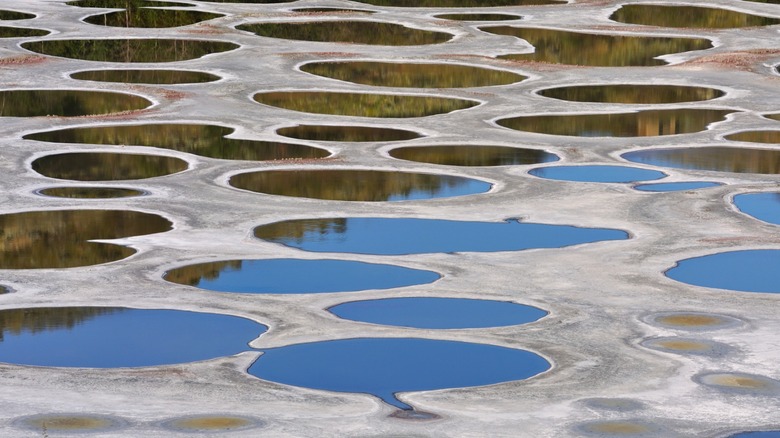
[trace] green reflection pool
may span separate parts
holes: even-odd
[[[147,193],[143,191],[134,189],[110,187],[68,186],[62,187],[52,187],[39,190],[37,193],[45,196],[65,198],[86,199],[104,199],[119,198],[141,196]]]
[[[188,169],[188,163],[181,159],[167,156],[100,152],[76,152],[49,155],[39,158],[32,162],[32,169],[43,175],[51,178],[80,181],[136,180],[174,174]]]
[[[72,79],[103,82],[135,83],[148,84],[182,84],[212,82],[222,79],[219,76],[204,72],[180,70],[96,70],[76,72],[70,75]]]
[[[300,158],[305,159],[326,157],[331,154],[326,150],[299,144],[235,139],[226,137],[234,132],[235,129],[216,125],[182,124],[147,124],[143,125],[125,125],[73,128],[28,134],[23,139],[62,143],[78,143],[125,146],[130,145],[164,148],[212,158],[259,161]]]
[[[366,117],[401,118],[421,117],[447,113],[476,106],[479,102],[470,100],[429,96],[418,96],[408,95],[329,92],[289,91],[291,92],[262,92],[254,95],[254,100],[259,103],[267,105],[301,112],[336,115]]]
[[[448,7],[490,7],[513,6],[549,5],[560,4],[566,4],[565,0],[354,0],[356,1],[377,6],[402,7],[435,7],[439,8]]]
[[[632,104],[660,104],[710,100],[723,96],[725,92],[713,88],[669,85],[616,84],[615,84],[613,85],[591,85],[562,87],[545,89],[538,92],[539,95],[552,98],[569,101]]]
[[[107,114],[138,110],[152,106],[152,102],[140,96],[122,93],[95,91],[73,90],[5,90],[0,92],[0,116],[9,117],[61,116],[69,117]]]
[[[534,53],[514,54],[498,56],[503,59],[573,65],[600,66],[654,66],[668,64],[657,57],[664,55],[713,48],[712,42],[708,39],[635,36],[586,33],[536,28],[524,28],[505,26],[488,26],[479,29],[493,34],[513,36],[525,40],[534,47]]]
[[[359,61],[357,62],[318,62],[305,64],[300,67],[302,71],[321,76],[359,84],[392,87],[423,88],[454,88],[477,87],[511,84],[528,78],[508,71],[453,64],[413,63],[402,63]]]
[[[173,62],[200,58],[206,55],[237,49],[239,45],[230,42],[176,39],[142,39],[81,39],[51,40],[22,43],[22,47],[33,52],[60,57],[93,61],[135,63]]]
[[[446,14],[434,15],[435,18],[459,21],[500,21],[517,20],[523,17],[516,15],[492,13],[463,13],[461,14]]]
[[[4,26],[0,26],[0,38],[12,38],[35,37],[48,35],[51,33],[49,31],[41,29],[25,28],[21,28]]]
[[[116,210],[52,210],[50,211],[35,211],[0,215],[0,269],[21,269],[64,268],[100,264],[122,259],[135,253],[134,249],[113,244],[89,242],[98,239],[115,239],[163,232],[172,229],[172,222],[158,215],[134,211]]]
[[[638,137],[672,135],[700,132],[707,129],[708,125],[715,122],[723,121],[727,115],[734,112],[729,110],[691,109],[676,109],[672,110],[647,110],[629,113],[553,115],[523,116],[503,119],[496,121],[499,125],[516,130],[554,135],[588,137]]]
[[[298,125],[296,126],[281,128],[276,131],[279,135],[293,138],[310,140],[325,141],[358,142],[377,142],[400,141],[413,139],[422,137],[422,135],[416,132],[398,129],[364,126],[322,125]]]
[[[389,155],[395,158],[411,161],[454,166],[494,166],[535,164],[559,160],[558,156],[542,150],[504,146],[462,145],[437,145],[435,146],[414,146],[397,148],[390,151]]]
[[[767,26],[780,24],[780,19],[768,17],[753,15],[726,9],[694,6],[687,6],[647,4],[633,4],[622,6],[610,16],[611,20],[625,23],[678,28],[698,28],[715,29],[736,28],[758,26]]]
[[[369,45],[403,46],[437,44],[448,41],[454,36],[448,33],[431,31],[412,28],[397,24],[368,21],[324,21],[320,22],[257,23],[238,25],[237,29],[251,32],[259,36],[291,40],[350,43]]]
[[[458,176],[389,171],[333,169],[326,170],[288,170],[248,172],[233,176],[228,183],[235,187],[259,193],[329,200],[375,202],[413,200],[459,196],[490,191],[491,184],[483,181]]]
[[[0,20],[18,20],[29,19],[36,18],[34,14],[16,11],[6,10],[0,10]]]
[[[114,27],[131,28],[165,28],[185,26],[224,16],[225,15],[193,10],[142,8],[132,7],[122,11],[116,11],[87,17],[83,21],[91,24]]]

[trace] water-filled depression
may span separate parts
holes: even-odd
[[[689,182],[680,182],[660,183],[642,184],[634,186],[634,189],[641,191],[652,192],[670,192],[694,190],[719,186],[723,183],[704,181],[691,181]]]
[[[98,239],[115,239],[163,232],[172,229],[172,223],[163,217],[153,214],[134,211],[114,210],[51,210],[14,213],[0,215],[0,227],[2,231],[0,251],[0,269],[67,268],[105,263],[122,259],[135,253],[135,249],[108,243],[89,242]]]
[[[210,54],[234,50],[241,46],[230,42],[176,39],[142,39],[112,39],[50,40],[22,43],[22,47],[36,53],[67,58],[93,61],[135,63],[173,62],[200,58]]]
[[[233,316],[176,310],[138,309],[115,307],[44,307],[0,310],[0,361],[16,364],[41,366],[103,368],[152,366],[183,363],[233,355],[250,349],[248,343],[266,331],[266,327],[248,319]]]
[[[434,18],[459,21],[504,21],[519,20],[523,16],[500,13],[467,13],[459,14],[443,14],[435,15]]]
[[[302,71],[316,75],[364,85],[395,87],[420,88],[456,88],[479,87],[510,84],[522,81],[528,77],[507,71],[456,64],[410,63],[364,61],[342,61],[340,62],[316,62],[304,64],[300,67]]]
[[[150,178],[173,174],[186,170],[188,166],[187,162],[178,158],[168,156],[101,152],[77,152],[73,153],[54,154],[41,157],[32,162],[32,169],[41,174],[51,178],[80,181],[100,181],[133,180]]]
[[[632,162],[665,167],[685,169],[706,170],[723,172],[769,174],[780,174],[780,151],[768,149],[760,149],[714,146],[705,146],[693,148],[664,148],[640,150],[622,154],[621,157]]]
[[[259,36],[291,40],[297,40],[336,43],[348,43],[368,45],[401,46],[424,45],[441,43],[451,40],[453,34],[412,28],[397,24],[371,21],[323,21],[321,22],[295,22],[242,24],[235,28],[250,32]]]
[[[464,7],[488,7],[511,6],[524,6],[564,4],[565,0],[356,0],[356,1],[377,6],[402,7],[435,7],[439,8]]]
[[[723,96],[725,92],[713,88],[670,85],[621,84],[613,84],[609,85],[587,85],[550,88],[538,91],[538,95],[568,101],[629,104],[661,104],[710,100]]]
[[[188,265],[169,270],[164,276],[165,280],[175,283],[193,286],[207,290],[223,292],[288,294],[311,293],[347,292],[374,289],[389,289],[430,283],[440,279],[439,273],[391,265],[367,263],[354,261],[319,259],[315,260],[293,259],[266,259],[262,260],[229,260]]]
[[[572,165],[570,166],[553,166],[537,168],[530,170],[528,174],[547,179],[581,182],[616,183],[625,183],[661,179],[667,175],[659,171],[626,166],[602,165]]]
[[[220,77],[216,75],[204,72],[181,70],[159,70],[143,69],[133,70],[129,69],[117,70],[93,70],[76,72],[69,76],[73,79],[90,81],[105,82],[134,83],[147,84],[180,84],[201,83],[217,81]]]
[[[299,139],[322,141],[347,142],[386,142],[410,140],[422,137],[418,132],[399,129],[365,126],[325,125],[297,125],[278,129],[277,134],[287,137]]]
[[[0,38],[17,38],[36,37],[49,35],[51,33],[49,31],[41,29],[23,28],[12,27],[4,26],[0,26]]]
[[[18,20],[31,19],[37,17],[33,14],[15,11],[5,10],[0,10],[0,20]]]
[[[459,176],[390,171],[331,169],[318,169],[316,170],[273,170],[242,173],[231,177],[229,183],[233,187],[260,193],[277,195],[329,200],[375,202],[417,200],[459,196],[488,192],[493,184],[483,181]]]
[[[633,4],[629,5],[623,5],[608,18],[621,23],[649,25],[662,27],[683,28],[722,29],[758,26],[768,26],[780,24],[780,19],[768,17],[753,15],[726,9],[694,6],[662,5],[654,4]]]
[[[138,110],[150,107],[153,103],[147,99],[137,95],[112,92],[73,90],[6,90],[0,91],[0,116],[11,117],[57,116],[70,117],[107,114]]]
[[[713,48],[712,42],[707,39],[636,36],[585,33],[537,28],[524,28],[505,26],[486,26],[479,29],[493,34],[514,36],[526,41],[534,47],[535,51],[531,53],[500,55],[501,59],[573,65],[600,66],[654,66],[668,64],[660,56],[669,54]]]
[[[514,220],[502,222],[484,222],[405,218],[368,218],[352,217],[345,218],[301,219],[278,222],[256,227],[254,231],[255,236],[261,239],[308,251],[321,252],[337,252],[390,255],[443,252],[479,252],[514,251],[535,248],[555,248],[599,241],[628,239],[628,234],[622,230],[595,228],[581,228],[570,226],[519,222]]]
[[[479,102],[471,100],[415,95],[354,93],[315,91],[281,91],[279,92],[262,92],[254,95],[254,100],[262,104],[285,109],[309,113],[364,117],[401,118],[421,117],[447,113],[476,106]]]
[[[141,196],[147,193],[144,191],[135,189],[112,187],[88,186],[63,186],[57,187],[44,188],[36,192],[45,196],[78,199],[104,199],[119,198]]]
[[[524,324],[536,321],[549,313],[535,307],[510,302],[474,299],[427,297],[406,297],[371,300],[354,301],[336,305],[327,310],[340,318],[376,324],[429,329],[445,329],[484,328]]]
[[[34,133],[25,135],[23,139],[61,143],[78,143],[125,146],[130,145],[164,148],[211,158],[255,161],[300,158],[305,159],[326,157],[331,154],[327,150],[299,144],[265,141],[235,139],[226,137],[234,132],[233,128],[216,125],[182,124],[145,124],[141,125],[125,125],[72,128]]]
[[[738,291],[751,292],[780,293],[780,272],[777,268],[780,264],[780,250],[774,249],[728,251],[679,261],[674,267],[665,272],[668,277],[681,282],[698,286]]]
[[[723,121],[727,115],[736,111],[730,110],[696,109],[669,109],[667,110],[643,110],[627,113],[589,114],[559,114],[511,117],[497,120],[497,124],[515,130],[553,135],[588,137],[639,137],[672,135],[694,133],[706,130],[711,123]]]
[[[193,10],[163,9],[140,7],[136,7],[130,2],[131,7],[121,11],[117,11],[94,15],[84,18],[83,21],[90,24],[114,27],[131,28],[164,28],[185,26],[225,16],[221,14]]]
[[[291,385],[331,391],[367,393],[378,397],[387,403],[408,410],[410,406],[398,400],[395,395],[400,392],[417,391],[486,385],[530,378],[550,368],[550,363],[540,356],[529,351],[484,344],[411,338],[358,338],[291,345],[268,350],[248,369],[249,373],[265,380]]]
[[[538,149],[522,148],[505,146],[461,145],[437,145],[433,146],[415,146],[396,148],[389,151],[390,157],[411,161],[435,164],[457,166],[497,166],[538,164],[560,160],[557,155]]]
[[[736,207],[742,212],[762,221],[777,225],[780,225],[780,193],[776,192],[765,192],[763,193],[748,193],[736,195],[733,200]]]
[[[747,131],[731,134],[724,136],[727,140],[759,143],[780,144],[780,130],[762,130],[758,131]]]

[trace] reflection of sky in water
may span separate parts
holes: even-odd
[[[760,220],[774,224],[780,225],[780,193],[752,193],[736,195],[734,198],[734,203],[739,210]]]
[[[677,265],[666,272],[667,276],[677,281],[698,286],[749,292],[780,293],[780,250],[771,250],[752,250],[724,252],[680,261]]]
[[[420,328],[443,329],[468,328],[483,328],[523,324],[535,321],[545,316],[547,312],[537,308],[510,302],[472,299],[415,297],[409,298],[396,298],[348,302],[327,309],[341,318],[378,324]]]
[[[659,171],[625,166],[593,165],[586,165],[584,166],[555,166],[532,169],[529,173],[542,178],[558,180],[582,182],[621,183],[660,179],[667,175]]]
[[[513,251],[534,248],[553,248],[606,240],[622,240],[628,238],[628,234],[622,230],[577,227],[561,225],[526,223],[511,221],[494,223],[404,218],[341,218],[334,219],[293,220],[257,227],[254,232],[257,237],[309,251],[320,252],[341,252],[385,255],[442,252],[472,252]],[[328,225],[344,220],[343,226],[338,224],[334,227]]]
[[[550,364],[543,358],[532,352],[483,344],[408,338],[371,339],[363,338],[310,343],[293,345],[267,350],[247,371],[262,379],[290,385],[341,392],[369,393],[396,407],[407,410],[411,407],[396,399],[394,394],[400,392],[486,385],[529,378],[550,368]]]
[[[373,264],[353,261],[333,260],[268,259],[270,260],[241,260],[229,262],[220,262],[186,266],[175,269],[166,274],[166,280],[184,284],[188,283],[203,289],[225,292],[260,293],[311,293],[342,292],[372,289],[385,289],[429,283],[439,279],[440,275],[434,272],[407,268],[393,265]]]
[[[122,367],[138,367],[189,362],[236,354],[250,349],[248,343],[264,332],[267,328],[253,321],[233,316],[182,311],[115,308],[48,308],[44,311],[31,309],[0,310],[4,331],[0,349],[0,361],[18,364],[42,366],[104,368]]]
[[[653,192],[669,192],[691,190],[713,187],[722,185],[721,183],[704,181],[695,181],[691,182],[658,183],[652,184],[643,184],[635,186],[634,189],[642,191]]]
[[[478,180],[462,178],[458,178],[458,180],[450,179],[440,186],[434,189],[415,189],[403,194],[394,194],[388,197],[387,201],[419,200],[451,197],[482,193],[489,191],[493,184]]]
[[[780,431],[758,431],[754,432],[744,432],[729,436],[728,438],[780,438]]]

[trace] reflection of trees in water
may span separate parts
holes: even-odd
[[[767,114],[763,116],[770,119],[771,119],[780,121],[780,113],[776,114]],[[776,70],[780,73],[780,68],[779,66]]]
[[[259,226],[254,229],[254,234],[257,238],[274,242],[283,243],[293,241],[298,243],[311,240],[317,240],[316,236],[326,237],[327,235],[347,233],[348,218],[327,218],[325,219],[308,219],[290,220]]]
[[[476,146],[466,145],[456,146],[435,146],[403,147],[391,150],[389,154],[395,158],[412,161],[444,165],[465,166],[489,166],[512,165],[535,164],[558,160],[557,156],[541,150],[500,146]]]
[[[61,116],[69,117],[86,115],[105,114],[143,109],[153,105],[150,101],[142,97],[130,94],[107,92],[67,90],[8,90],[0,92],[0,116],[10,117]]]
[[[485,7],[508,6],[522,6],[539,5],[562,4],[566,2],[562,0],[355,0],[359,2],[378,6],[401,7]]]
[[[81,7],[94,8],[137,9],[143,7],[192,7],[192,4],[163,1],[147,0],[76,0],[65,3],[68,5]]]
[[[660,166],[689,169],[721,171],[726,172],[768,174],[780,174],[780,151],[772,150],[722,147],[698,147],[700,148],[646,150],[627,153],[622,156],[631,161]]]
[[[47,196],[67,198],[94,199],[116,198],[138,196],[145,193],[139,190],[108,187],[76,187],[70,186],[68,187],[55,187],[43,189],[38,192],[41,194]]]
[[[94,40],[51,40],[23,43],[22,47],[31,51],[48,55],[76,59],[111,62],[172,62],[199,58],[208,54],[236,49],[240,46],[233,43],[216,41],[159,39],[98,39]]]
[[[42,29],[20,28],[12,27],[0,26],[0,38],[10,38],[33,37],[44,36],[50,34],[50,32]]]
[[[446,14],[436,15],[435,18],[460,21],[493,21],[516,20],[521,19],[521,16],[505,14],[472,13],[474,14]]]
[[[734,112],[729,110],[683,109],[681,110],[664,110],[642,111],[634,113],[567,115],[524,116],[499,120],[497,124],[516,130],[556,135],[591,137],[606,137],[610,136],[621,137],[635,137],[668,135],[701,132],[711,123],[723,120],[727,114]]]
[[[385,128],[358,126],[339,126],[317,125],[300,125],[277,129],[279,135],[300,139],[324,141],[363,142],[383,142],[408,140],[421,137],[421,135],[415,132],[389,128]]]
[[[38,211],[0,215],[0,269],[11,269],[59,268],[92,265],[122,259],[134,253],[132,249],[116,245],[86,242],[95,239],[112,239],[157,233],[170,230],[172,225],[167,219],[157,215],[133,211],[101,210],[58,210],[56,211]]]
[[[184,26],[224,16],[225,15],[200,11],[186,10],[159,9],[139,8],[131,8],[124,11],[118,11],[87,17],[83,21],[91,24],[115,27],[138,28],[164,28]]]
[[[362,21],[328,21],[326,22],[276,23],[261,23],[238,25],[237,29],[243,30],[254,33],[260,36],[283,39],[326,42],[340,42],[360,44],[400,46],[411,45],[423,45],[441,43],[449,40],[454,36],[448,33],[429,31],[411,28],[397,24]]]
[[[0,20],[18,20],[35,18],[35,15],[33,14],[21,12],[6,10],[0,10]]]
[[[338,92],[266,92],[255,94],[254,99],[259,103],[291,110],[312,113],[369,117],[401,118],[410,117],[421,117],[446,113],[475,106],[478,102],[469,100],[428,96],[418,96],[390,94],[345,93]]]
[[[724,138],[734,141],[741,141],[759,143],[773,143],[780,144],[780,130],[774,131],[765,130],[767,131],[747,131],[728,135]]]
[[[600,34],[591,34],[545,29],[521,28],[506,26],[480,27],[484,31],[500,35],[514,36],[528,41],[535,49],[535,53],[503,55],[498,58],[517,60],[524,60],[562,64],[598,66],[642,66],[665,65],[667,62],[653,58],[661,55],[712,48],[712,42],[706,39],[624,36]]]
[[[100,307],[46,307],[42,308],[31,308],[0,310],[0,343],[7,334],[19,335],[23,332],[28,332],[33,334],[51,330],[66,329],[71,329],[84,322],[97,317],[125,311],[125,308]]]
[[[235,129],[214,125],[180,124],[150,124],[148,125],[125,125],[67,129],[30,134],[23,137],[27,139],[60,143],[80,143],[110,145],[131,145],[164,148],[212,158],[255,161],[297,158],[322,158],[331,154],[326,150],[298,144],[232,139],[224,137],[232,133]]]
[[[511,84],[527,78],[512,72],[453,64],[428,64],[372,62],[318,62],[302,65],[301,70],[313,74],[355,83],[379,86],[417,88],[453,88],[476,87]]]
[[[710,100],[724,95],[723,91],[711,88],[667,85],[609,85],[564,87],[542,90],[538,93],[543,96],[568,101],[614,103],[639,104],[655,104]]]
[[[149,84],[181,84],[211,82],[221,79],[220,77],[209,73],[193,71],[173,70],[93,70],[74,73],[69,76],[73,79],[106,82],[136,83]]]
[[[218,278],[223,271],[233,270],[237,271],[242,268],[242,260],[227,260],[229,261],[213,262],[189,265],[173,269],[165,273],[164,279],[171,282],[184,285],[197,286],[202,280],[213,280]]]
[[[188,163],[178,158],[165,156],[99,152],[91,153],[84,153],[69,153],[57,154],[41,157],[32,163],[33,170],[45,176],[53,178],[81,181],[98,181],[142,179],[172,174],[188,169]]]
[[[331,200],[377,202],[387,201],[392,198],[406,199],[414,192],[424,192],[432,197],[446,188],[452,189],[472,181],[467,178],[453,176],[399,172],[393,172],[362,170],[281,170],[252,172],[235,175],[230,180],[230,184],[235,187],[256,192],[279,195]]]
[[[625,23],[680,28],[735,28],[755,26],[767,26],[780,23],[780,19],[753,15],[730,10],[704,7],[688,6],[642,5],[624,5],[610,16],[611,20]]]

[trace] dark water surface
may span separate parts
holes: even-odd
[[[639,137],[673,135],[699,132],[707,129],[710,124],[725,120],[727,115],[736,112],[731,110],[689,109],[671,109],[669,110],[644,110],[628,113],[594,114],[562,114],[513,117],[497,120],[497,124],[515,130],[553,135],[587,137]]]
[[[614,229],[584,228],[569,226],[518,222],[513,220],[502,222],[477,222],[405,218],[352,218],[307,219],[289,220],[260,226],[254,229],[255,236],[261,239],[308,251],[321,252],[339,252],[386,255],[393,255],[444,252],[479,252],[514,251],[535,248],[557,248],[573,245],[608,240],[623,240],[629,237],[626,232]]]
[[[331,154],[326,150],[299,144],[226,138],[236,130],[232,128],[216,125],[182,124],[147,124],[143,125],[122,125],[73,128],[29,134],[22,137],[25,139],[58,143],[78,143],[125,146],[130,145],[156,147],[190,153],[211,158],[260,161],[299,158],[322,158]]]
[[[725,136],[726,139],[734,141],[741,141],[759,143],[780,144],[780,130],[765,130],[761,131],[748,131],[731,134]]]
[[[158,215],[135,211],[113,210],[49,210],[6,214],[0,215],[0,269],[21,269],[64,268],[93,265],[115,261],[125,258],[135,253],[134,249],[113,244],[92,242],[89,240],[106,239],[114,239],[165,232],[172,229],[172,222]]]
[[[409,140],[422,137],[422,135],[416,132],[398,129],[364,126],[320,125],[298,125],[296,126],[281,128],[276,131],[278,135],[299,139],[323,141],[354,142],[385,142]]]
[[[267,327],[250,320],[233,316],[173,310],[156,310],[109,307],[48,307],[4,310],[0,310],[0,361],[16,364],[40,366],[105,368],[153,366],[191,362],[236,354],[250,349],[248,343],[266,331]]]
[[[485,7],[518,6],[548,5],[565,4],[566,2],[561,0],[354,0],[356,1],[377,6],[400,7],[435,7],[439,8],[444,7]]]
[[[265,23],[243,24],[236,27],[237,29],[251,32],[259,36],[291,40],[362,44],[367,45],[400,46],[425,45],[443,43],[453,38],[452,34],[448,33],[417,29],[397,24],[367,21],[344,21]]]
[[[780,250],[774,249],[761,249],[723,252],[679,261],[676,266],[666,271],[666,275],[675,280],[692,285],[737,291],[752,292],[780,293],[780,270],[777,269],[780,264]]]
[[[16,11],[6,10],[0,10],[0,20],[16,20],[31,19],[36,17],[35,14]]]
[[[173,174],[186,170],[189,166],[187,162],[178,158],[168,156],[96,152],[75,152],[49,155],[39,158],[32,162],[32,169],[41,174],[51,178],[80,181],[105,181],[145,179]]]
[[[340,318],[377,324],[418,328],[439,329],[483,328],[524,324],[536,321],[547,315],[546,311],[533,307],[510,302],[472,299],[420,297],[369,300],[348,302],[327,309]]]
[[[15,38],[36,37],[48,35],[52,32],[41,29],[25,28],[21,28],[4,26],[0,26],[0,38]]]
[[[589,85],[552,88],[541,90],[538,94],[547,97],[569,101],[631,104],[659,104],[709,100],[724,96],[724,92],[713,88],[667,85],[617,84],[612,85]]]
[[[712,146],[689,148],[649,149],[625,153],[621,157],[629,161],[657,166],[686,169],[705,170],[740,173],[775,174],[780,173],[780,151],[768,149],[758,149]]]
[[[513,36],[525,40],[534,47],[535,51],[531,53],[502,55],[498,58],[513,60],[542,62],[558,64],[596,66],[654,66],[668,64],[657,57],[664,55],[713,48],[712,42],[706,39],[634,36],[584,33],[536,28],[524,28],[505,26],[486,26],[479,29],[490,33]]]
[[[93,61],[135,63],[174,62],[200,58],[206,55],[233,50],[241,47],[234,43],[218,41],[162,39],[83,39],[73,40],[51,40],[22,43],[22,47],[33,52],[60,57]]]
[[[258,103],[300,112],[349,116],[367,117],[400,118],[421,117],[451,112],[476,106],[479,102],[470,100],[427,96],[420,96],[393,94],[379,94],[332,92],[318,91],[313,92],[305,91],[286,91],[282,92],[265,92],[254,94],[254,100]]]
[[[75,90],[8,90],[0,91],[0,116],[11,117],[58,116],[70,117],[107,114],[138,110],[150,107],[153,103],[147,99],[137,95],[111,92]]]
[[[221,79],[219,76],[203,72],[180,70],[134,70],[125,69],[121,70],[99,70],[83,71],[71,74],[72,79],[105,82],[135,83],[148,84],[183,84],[212,82]]]
[[[625,23],[677,28],[692,28],[715,29],[738,28],[756,26],[768,26],[780,24],[780,19],[748,14],[726,9],[692,6],[634,4],[622,6],[610,16],[611,20]]]
[[[289,385],[332,391],[367,393],[381,398],[384,402],[403,409],[412,408],[396,398],[395,394],[401,392],[488,385],[497,383],[527,379],[550,368],[550,363],[540,356],[528,351],[483,344],[411,338],[360,338],[291,345],[268,350],[248,369],[249,373],[262,379]]]
[[[390,171],[323,169],[319,170],[275,170],[251,172],[234,175],[229,182],[234,187],[260,193],[328,200],[374,202],[417,200],[459,196],[488,192],[493,184],[484,181],[456,176]]]
[[[119,198],[141,196],[147,193],[145,191],[125,188],[105,187],[92,187],[86,186],[82,187],[72,186],[67,186],[63,187],[52,187],[39,190],[37,193],[47,196],[64,198],[99,199],[104,199]]]
[[[411,161],[454,166],[495,166],[536,164],[560,160],[558,156],[543,150],[502,146],[450,145],[404,147],[393,149],[388,154],[395,158]]]
[[[225,16],[221,14],[192,10],[162,9],[158,9],[131,7],[123,11],[116,11],[87,17],[83,21],[90,24],[114,27],[129,28],[167,28],[185,26]]]
[[[173,269],[167,272],[164,277],[166,281],[193,286],[208,290],[223,292],[288,294],[311,293],[347,292],[373,289],[388,289],[430,283],[439,279],[440,275],[435,272],[382,264],[374,264],[352,261],[338,260],[266,259],[264,260],[230,260],[190,265]]]
[[[510,84],[522,81],[528,77],[511,72],[456,64],[405,63],[362,61],[352,61],[348,62],[317,62],[304,64],[300,67],[302,71],[321,76],[359,84],[392,87],[423,88],[456,88],[479,87]]]

